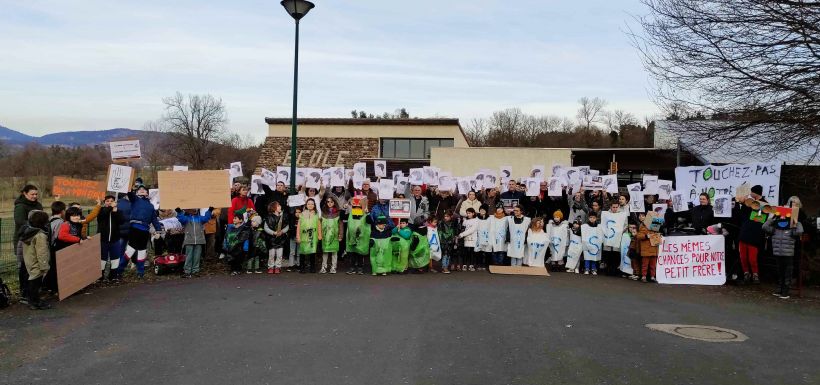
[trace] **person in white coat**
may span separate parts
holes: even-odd
[[[476,211],[469,207],[466,211],[467,218],[463,222],[463,231],[458,236],[459,240],[463,240],[463,245],[462,249],[463,255],[463,263],[470,265],[467,267],[469,271],[475,271],[475,249],[477,244],[478,234],[477,236],[479,223],[476,217]],[[464,270],[464,266],[462,266],[462,270]]]
[[[542,218],[534,218],[531,222],[530,228],[527,232],[527,249],[523,264],[532,267],[544,267],[545,257],[549,241],[549,236],[544,230],[544,222]]]
[[[568,222],[563,220],[563,212],[557,209],[553,214],[553,219],[548,223],[546,231],[550,239],[549,246],[550,255],[549,262],[552,267],[556,267],[564,264],[564,259],[569,241],[570,230]]]
[[[507,256],[511,258],[510,265],[513,266],[522,266],[526,247],[526,236],[531,220],[527,217],[523,215],[523,211],[522,206],[518,205],[513,208],[513,215],[508,217],[508,225],[509,241],[507,247]]]
[[[496,207],[494,215],[490,216],[488,220],[491,241],[492,263],[495,265],[504,265],[504,260],[506,256],[508,231],[508,220],[502,206]]]
[[[486,269],[490,262],[490,256],[492,253],[492,241],[490,224],[486,205],[480,206],[477,218],[478,223],[477,240],[477,244],[475,249],[477,258],[476,269],[482,271]]]

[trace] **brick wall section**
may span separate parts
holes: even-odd
[[[347,168],[352,168],[353,164],[363,159],[370,159],[379,157],[379,138],[297,138],[297,167],[305,167],[324,168],[336,166],[343,166]],[[256,170],[257,175],[263,167],[270,170],[275,170],[277,166],[290,166],[290,146],[291,142],[289,137],[267,137],[261,151]]]

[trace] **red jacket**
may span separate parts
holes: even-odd
[[[67,221],[62,223],[59,229],[57,238],[58,240],[68,244],[72,244],[80,242],[81,238],[71,233],[71,228],[70,223]]]
[[[236,196],[231,200],[231,206],[228,211],[228,219],[229,223],[232,223],[235,211],[241,211],[243,208],[245,211],[250,210],[255,210],[254,203],[248,197]]]

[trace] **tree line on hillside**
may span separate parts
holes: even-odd
[[[156,181],[156,172],[167,169],[174,165],[186,165],[193,169],[226,169],[231,162],[241,161],[247,174],[252,173],[255,168],[262,145],[249,136],[241,136],[228,130],[223,101],[210,95],[183,95],[178,93],[162,100],[165,112],[159,119],[146,123],[143,129],[147,134],[141,138],[142,160],[129,164],[137,169],[137,174],[149,181]],[[29,143],[21,149],[14,149],[0,144],[0,177],[13,177],[37,181],[41,184],[50,183],[52,176],[65,176],[83,179],[102,179],[111,163],[110,148],[106,145],[73,147],[59,146],[46,146],[36,143]],[[40,187],[49,190],[49,185]]]
[[[600,98],[590,98],[584,97],[579,100],[580,105],[574,121],[565,117],[548,115],[540,116],[525,113],[518,108],[512,108],[494,112],[489,118],[474,119],[465,126],[465,134],[470,145],[476,147],[576,147],[599,148],[613,147],[632,148],[654,147],[654,125],[650,118],[645,118],[643,124],[631,113],[621,110],[605,111],[607,102]]]

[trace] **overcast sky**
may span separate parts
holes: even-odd
[[[502,1],[498,0],[315,0],[317,6],[301,23],[300,112],[301,117],[347,117],[353,108],[379,113],[405,106],[414,117],[443,116],[461,118],[463,123],[507,107],[519,107],[529,113],[574,117],[579,97],[585,96],[607,98],[611,107],[628,110],[640,118],[658,112],[648,95],[650,83],[624,31],[644,10],[637,0],[587,0],[583,1],[537,0]],[[232,130],[262,139],[266,133],[265,116],[289,117],[291,113],[294,22],[275,0],[214,1],[210,0],[70,1],[0,0],[0,124],[32,135],[71,130],[96,130],[118,127],[139,128],[162,113],[161,98],[176,93],[208,93],[224,99]]]

